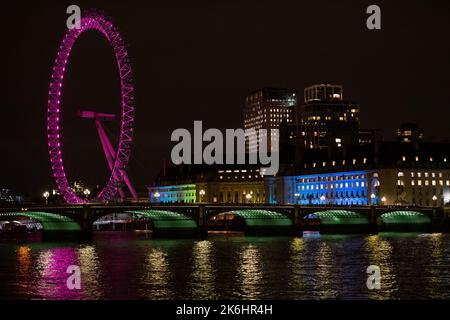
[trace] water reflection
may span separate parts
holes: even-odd
[[[69,290],[66,283],[68,276],[66,272],[69,265],[78,265],[76,249],[72,248],[55,248],[41,251],[38,257],[36,266],[39,276],[36,288],[36,292],[38,296],[45,297],[49,299],[71,299],[78,298],[82,295],[82,291],[74,290]]]
[[[81,271],[82,285],[83,291],[86,297],[90,299],[97,299],[105,296],[99,283],[100,279],[102,270],[100,268],[99,260],[94,246],[90,245],[91,246],[83,246],[77,250],[79,264]]]
[[[250,244],[243,247],[239,255],[238,261],[237,261],[239,265],[237,274],[235,279],[239,282],[240,290],[243,299],[258,299],[262,295],[260,284],[262,277],[261,263],[260,258],[261,258],[260,253],[258,247],[252,244]]]
[[[30,274],[31,270],[32,263],[31,258],[31,248],[27,246],[20,246],[17,250],[18,270],[18,276],[27,276]]]
[[[396,275],[394,271],[395,267],[391,258],[392,254],[392,246],[389,241],[380,237],[380,235],[373,235],[366,237],[365,249],[369,257],[369,261],[368,265],[375,265],[380,267],[381,285],[381,290],[371,290],[367,289],[368,297],[372,299],[379,299],[383,298],[388,299],[394,298],[397,287]]]
[[[338,280],[342,278],[339,276],[335,278],[334,273],[341,273],[343,270],[333,269],[333,256],[331,248],[328,242],[321,242],[318,249],[317,254],[317,265],[316,276],[317,278],[315,282],[317,286],[316,290],[320,291],[319,296],[322,300],[323,299],[337,298],[337,293],[336,289],[341,284],[337,283],[333,283],[332,279],[333,280]]]
[[[368,236],[330,236],[318,235],[302,238],[275,238],[217,237],[202,241],[188,240],[154,240],[138,238],[126,233],[110,233],[88,245],[40,243],[21,245],[0,243],[0,298],[41,299],[219,299],[395,299],[450,298],[450,234],[394,234],[386,233]],[[79,265],[81,269],[82,285],[81,290],[69,290],[66,285],[68,275],[66,271],[69,265]],[[370,290],[366,288],[367,275],[366,270],[369,265],[378,265],[381,270],[381,290]]]
[[[193,249],[193,269],[189,286],[192,292],[192,299],[216,299],[217,297],[215,293],[215,278],[214,261],[211,254],[212,248],[211,242],[206,240],[196,242]]]
[[[289,255],[290,259],[289,264],[289,270],[290,278],[288,282],[288,286],[293,295],[302,294],[306,291],[304,280],[305,275],[303,265],[304,267],[305,249],[305,242],[303,238],[293,238],[291,241]]]
[[[151,248],[148,253],[145,263],[144,276],[142,281],[145,286],[144,294],[147,299],[169,299],[173,298],[173,292],[169,286],[172,276],[170,272],[168,260],[167,258],[168,254],[163,250],[156,248]]]

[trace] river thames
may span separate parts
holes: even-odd
[[[153,240],[132,232],[97,232],[90,244],[40,242],[37,236],[26,240],[0,240],[0,299],[450,299],[450,234],[393,233],[384,233],[376,235],[320,235],[313,233],[298,238],[280,237],[211,236],[206,240]],[[81,290],[68,290],[66,283],[69,274],[65,272],[69,265],[78,265],[81,271]],[[366,270],[369,265],[378,265],[381,272],[381,289],[369,290],[366,284],[367,276]]]

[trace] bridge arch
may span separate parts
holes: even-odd
[[[361,233],[370,232],[370,225],[368,216],[362,213],[346,210],[335,209],[337,210],[327,210],[311,213],[304,216],[303,221],[303,229],[306,231],[310,230],[313,231],[319,231],[322,233]]]
[[[387,224],[431,224],[431,218],[427,215],[423,213],[417,211],[409,210],[401,210],[397,211],[392,211],[385,213],[380,216],[382,223]]]
[[[306,219],[320,219],[322,225],[343,225],[366,224],[370,224],[367,216],[363,214],[347,210],[324,210],[326,211],[321,211],[309,214],[304,217]]]
[[[174,236],[178,236],[193,235],[197,231],[198,227],[196,222],[191,218],[187,216],[173,211],[163,210],[133,210],[123,212],[129,214],[134,218],[143,218],[151,220],[152,224],[152,231],[154,236],[163,236],[167,235]]]
[[[81,229],[80,224],[70,218],[66,216],[52,213],[36,211],[21,211],[19,212],[0,213],[0,219],[4,218],[21,217],[26,217],[34,220],[38,222],[42,225],[43,231],[80,231]]]
[[[231,225],[231,230],[241,228],[248,234],[256,234],[260,235],[265,233],[270,234],[277,234],[292,233],[294,226],[293,221],[287,216],[281,213],[262,209],[243,209],[241,210],[229,210],[226,212],[217,213],[209,217],[209,225],[210,229],[222,230],[224,228],[228,229]],[[221,224],[220,220],[226,222]],[[229,222],[234,220],[234,224]]]

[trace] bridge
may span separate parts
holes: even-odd
[[[228,228],[230,219],[235,222],[233,226],[239,225],[246,234],[268,235],[283,234],[300,234],[301,231],[314,230],[322,232],[339,233],[353,232],[358,233],[374,233],[387,230],[406,231],[418,230],[448,232],[450,224],[450,210],[436,207],[366,206],[317,206],[254,204],[211,204],[207,203],[193,204],[151,204],[147,203],[113,204],[88,203],[75,205],[43,206],[34,205],[19,207],[10,207],[0,208],[0,220],[14,220],[20,217],[28,217],[40,223],[43,228],[43,234],[50,239],[87,238],[92,234],[94,222],[103,217],[111,214],[126,213],[134,220],[149,220],[154,237],[206,237],[210,227]]]

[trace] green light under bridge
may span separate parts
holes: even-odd
[[[20,216],[23,217],[27,217],[37,221],[42,225],[44,231],[80,231],[80,225],[76,222],[70,218],[65,216],[51,213],[44,212],[24,211],[19,212],[5,213],[0,214],[0,218],[16,217]]]
[[[133,215],[134,217],[151,219],[153,223],[155,229],[194,229],[198,227],[195,221],[189,217],[175,212],[170,211],[156,210],[140,210],[138,211],[127,211],[126,213]]]
[[[243,218],[249,227],[261,227],[265,226],[270,227],[289,227],[293,225],[292,220],[282,214],[265,210],[234,210],[236,211],[229,211],[236,216]]]
[[[328,211],[315,212],[304,217],[307,219],[321,219],[321,224],[326,225],[352,225],[357,224],[361,225],[365,224],[369,224],[368,217],[362,214],[351,211],[345,210],[326,210]]]
[[[386,224],[427,224],[431,223],[431,218],[426,215],[422,213],[415,211],[392,211],[394,212],[389,212],[382,215],[381,218],[382,222]]]

